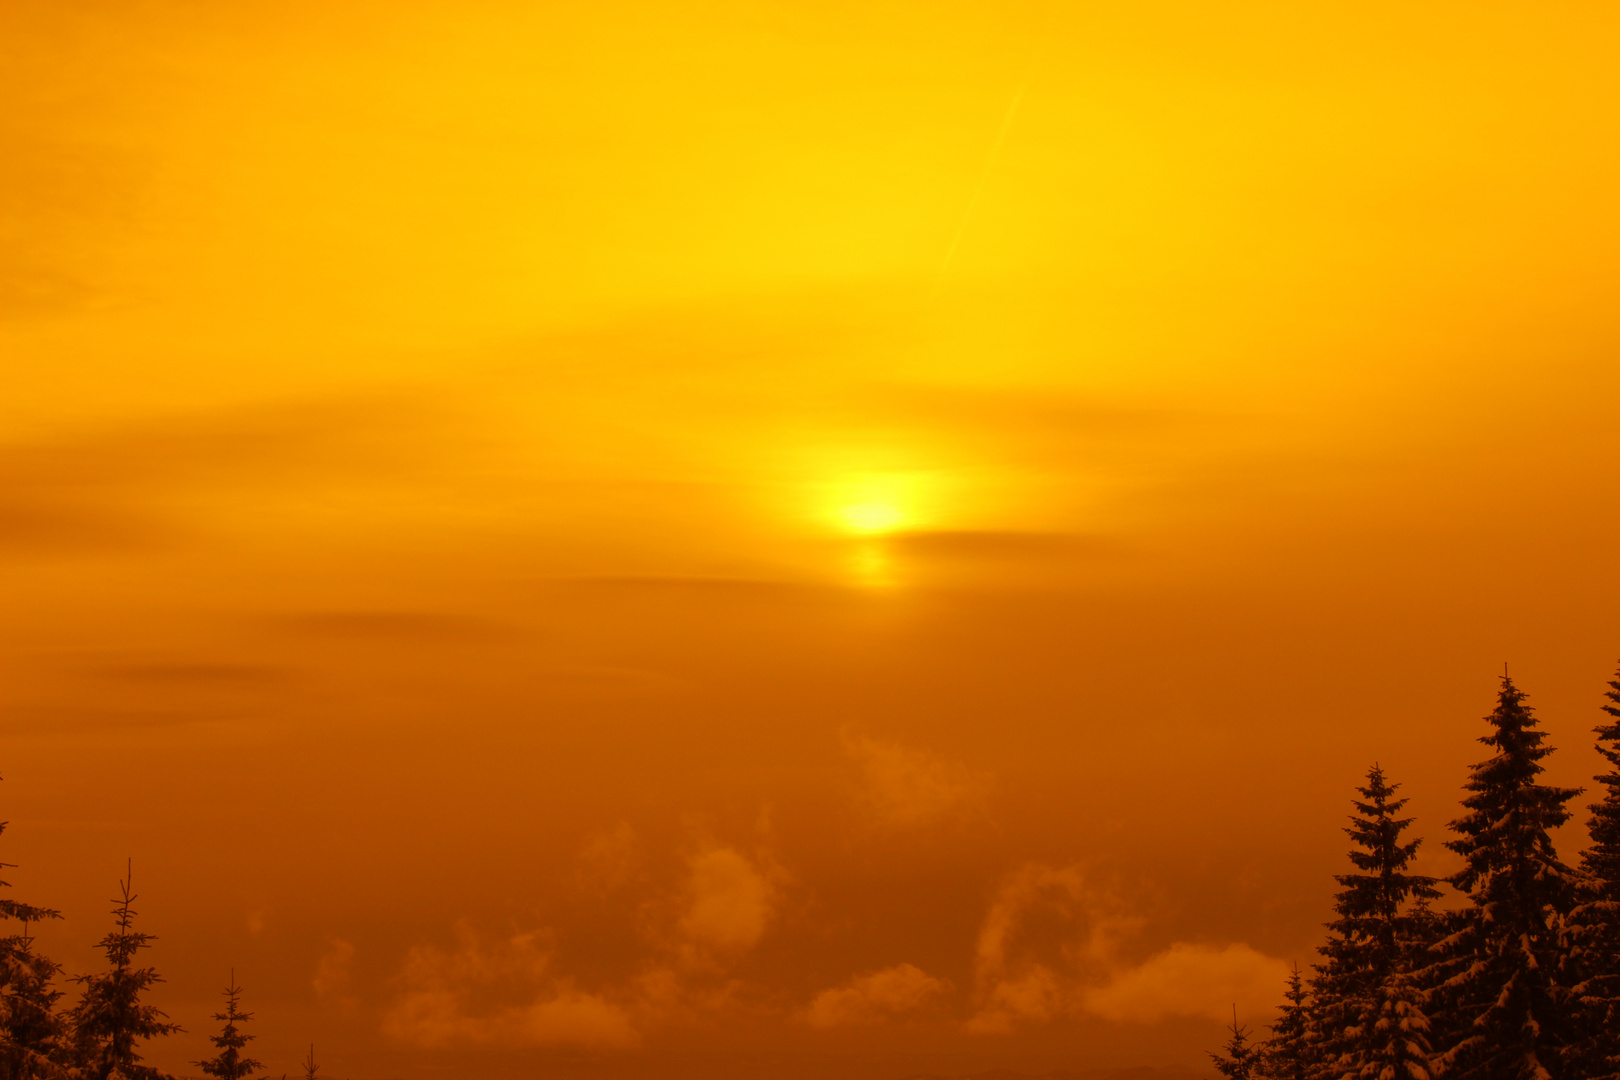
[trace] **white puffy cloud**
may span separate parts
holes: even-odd
[[[401,990],[385,1013],[382,1030],[391,1037],[426,1049],[458,1045],[631,1047],[640,1040],[625,1010],[603,996],[580,991],[565,981],[549,978],[549,954],[539,933],[518,934],[487,947],[468,927],[457,927],[458,947],[449,952],[430,945],[412,948],[398,980]]]
[[[803,1014],[803,1019],[812,1026],[824,1028],[872,1022],[915,1010],[949,989],[949,982],[930,976],[909,962],[897,965],[853,978],[843,985],[822,991],[812,1001]]]
[[[763,936],[774,912],[777,889],[771,875],[757,863],[731,847],[713,846],[688,858],[688,874],[683,897],[684,908],[678,921],[678,930],[689,942],[718,951],[733,952],[751,948]]]
[[[1169,1016],[1201,1016],[1218,1020],[1230,1018],[1233,1006],[1248,1014],[1267,1012],[1280,1001],[1290,966],[1278,958],[1266,956],[1244,943],[1229,944],[1221,948],[1178,942],[1136,966],[1116,972],[1108,983],[1085,989],[1079,1001],[1084,1012],[1113,1021],[1154,1022]]]
[[[1241,943],[1214,946],[1177,942],[1136,964],[1121,960],[1122,944],[1142,926],[1106,893],[1090,886],[1077,869],[1028,864],[1010,876],[998,891],[982,922],[975,953],[975,1010],[964,1026],[969,1032],[1004,1035],[1024,1024],[1038,1024],[1062,1015],[1087,1015],[1118,1022],[1154,1022],[1172,1016],[1227,1017],[1234,1005],[1250,1016],[1268,1010],[1280,1001],[1289,965]],[[1068,929],[1061,941],[1043,941],[1027,932],[1038,912]]]

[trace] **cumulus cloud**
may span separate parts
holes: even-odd
[[[891,967],[856,977],[843,985],[822,991],[812,1000],[802,1017],[811,1026],[824,1028],[872,1022],[915,1010],[950,988],[948,981],[930,976],[912,964],[902,963]]]
[[[917,749],[894,742],[847,734],[844,740],[845,750],[860,768],[862,779],[861,800],[878,821],[899,828],[917,827],[940,821],[964,810],[983,794],[985,782],[964,768]]]
[[[712,846],[688,858],[688,874],[683,897],[684,908],[678,922],[678,931],[690,942],[707,949],[725,952],[736,952],[752,947],[763,936],[774,912],[777,889],[771,872],[731,847]]]
[[[1028,864],[1009,877],[997,892],[982,923],[975,950],[975,1011],[965,1025],[971,1033],[1002,1034],[1063,1015],[1089,1015],[1113,1021],[1152,1022],[1172,1016],[1226,1017],[1234,1003],[1245,1013],[1260,1013],[1280,1001],[1288,965],[1240,943],[1216,947],[1178,942],[1136,964],[1120,960],[1123,943],[1141,929],[1141,919],[1128,915],[1111,895],[1090,885],[1077,869]]]
[[[965,1030],[978,1034],[1009,1034],[1019,1022],[1043,1022],[1063,1011],[1068,996],[1066,987],[1058,974],[1044,964],[1031,962],[1015,973],[1005,974],[991,980],[985,985],[980,1008],[966,1021]]]
[[[472,1044],[516,1047],[554,1045],[618,1048],[635,1046],[640,1040],[624,1008],[600,995],[585,992],[549,975],[550,952],[540,933],[519,934],[486,946],[469,927],[459,926],[457,947],[449,952],[430,945],[411,949],[398,981],[402,989],[384,1016],[383,1031],[392,1038],[425,1048]]]
[[[987,911],[975,944],[975,973],[977,1009],[967,1022],[967,1030],[978,1033],[1005,1033],[1021,1022],[1043,1022],[1066,1010],[1072,998],[1073,976],[1060,974],[1058,969],[1107,959],[1119,935],[1135,926],[1115,913],[1102,895],[1090,887],[1077,868],[1026,864],[1003,882]],[[1034,924],[1060,927],[1063,936],[1055,939],[1040,934]]]
[[[1105,985],[1086,989],[1080,1002],[1085,1012],[1114,1021],[1153,1022],[1169,1016],[1200,1016],[1218,1020],[1229,1019],[1233,1005],[1250,1014],[1267,1012],[1282,1000],[1282,989],[1290,967],[1282,960],[1264,955],[1246,944],[1231,944],[1221,948],[1177,942],[1136,967],[1120,971]]]

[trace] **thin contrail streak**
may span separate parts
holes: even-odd
[[[938,269],[931,298],[939,291],[945,276],[960,246],[973,214],[987,186],[989,178],[1013,124],[1020,106],[1032,79],[1032,75],[1026,77],[1018,87],[1009,103],[973,192],[967,204],[957,229]]]

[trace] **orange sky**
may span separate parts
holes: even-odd
[[[71,971],[88,970],[125,857],[132,857],[164,1004],[188,1030],[150,1053],[172,1070],[203,1055],[216,993],[234,966],[272,1073],[288,1072],[311,1039],[334,1076],[853,1077],[1108,1065],[1201,1065],[1229,1006],[1264,1020],[1289,961],[1309,962],[1343,856],[1349,790],[1375,758],[1407,786],[1431,873],[1503,659],[1531,694],[1556,745],[1555,780],[1585,782],[1598,695],[1620,652],[1616,479],[1619,14],[1611,5],[949,2],[238,2],[14,0],[0,8],[0,574],[1,791],[15,894],[69,915],[41,937]]]

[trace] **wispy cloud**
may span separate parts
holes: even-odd
[[[336,1004],[348,1009],[357,1003],[351,992],[352,978],[352,965],[357,949],[351,941],[334,937],[328,940],[327,949],[318,957],[311,984],[317,999],[324,1003]]]
[[[606,896],[626,886],[636,872],[638,857],[636,832],[629,822],[620,822],[612,828],[599,830],[589,836],[582,847],[575,867],[574,882],[585,893],[596,896]]]
[[[982,797],[988,786],[986,778],[928,752],[892,741],[845,733],[845,752],[854,760],[861,773],[860,801],[876,820],[890,827],[908,828],[932,824],[968,810]]]

